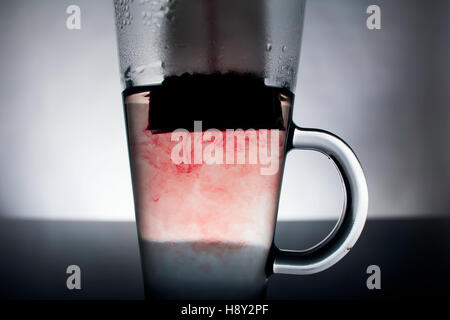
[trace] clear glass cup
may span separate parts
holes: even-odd
[[[322,271],[339,261],[353,246],[363,229],[368,209],[367,185],[360,164],[351,149],[339,138],[324,131],[299,128],[291,120],[304,14],[305,2],[301,0],[120,0],[116,0],[115,7],[121,72],[135,207],[146,293],[148,298],[203,299],[243,299],[264,297],[267,280],[272,273],[307,274]],[[321,243],[305,251],[289,251],[276,248],[273,241],[285,156],[290,149],[308,149],[324,153],[335,162],[345,187],[346,204],[337,226]]]

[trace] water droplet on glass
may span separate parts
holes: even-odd
[[[145,68],[145,66],[140,66],[136,68],[135,71],[136,73],[140,74],[144,72]]]
[[[172,12],[168,12],[166,15],[166,17],[169,21],[173,22],[174,21],[174,17]]]
[[[271,51],[272,47],[272,44],[271,43],[267,43],[266,46],[266,51]]]
[[[285,52],[287,48],[285,45],[282,47],[282,52]]]

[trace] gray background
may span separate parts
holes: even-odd
[[[401,218],[425,216],[449,215],[450,163],[449,141],[450,133],[450,56],[449,29],[450,0],[419,1],[309,0],[307,6],[294,120],[301,126],[321,128],[334,132],[350,144],[359,157],[366,173],[370,195],[369,218]],[[134,220],[134,215],[121,98],[112,1],[65,1],[21,0],[17,1],[1,1],[0,20],[0,146],[0,216],[60,220]],[[280,220],[312,220],[336,218],[342,205],[342,189],[333,165],[320,154],[299,151],[291,154],[288,159],[280,207]],[[379,4],[382,10],[382,30],[371,31],[366,28],[366,8],[371,4]],[[81,7],[82,29],[73,31],[66,29],[66,7],[74,3]]]

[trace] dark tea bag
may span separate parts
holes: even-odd
[[[230,74],[213,74],[209,75],[199,74],[184,74],[180,76],[167,77],[160,86],[152,88],[150,92],[149,124],[148,129],[155,133],[168,132],[183,128],[190,131],[194,131],[194,121],[202,121],[202,129],[205,130],[213,128],[221,130],[230,129],[276,129],[285,130],[280,100],[279,89],[265,86],[264,80],[255,76],[229,73]]]

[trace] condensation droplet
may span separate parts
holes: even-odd
[[[267,43],[266,46],[266,51],[271,51],[272,47],[272,44],[271,43]]]
[[[173,22],[174,20],[174,16],[172,12],[168,12],[166,15],[166,17],[169,21]]]
[[[287,48],[284,44],[284,46],[282,46],[282,52],[285,52]]]
[[[139,66],[141,67],[137,67],[135,70],[136,73],[140,74],[144,72],[145,68],[145,66]]]

